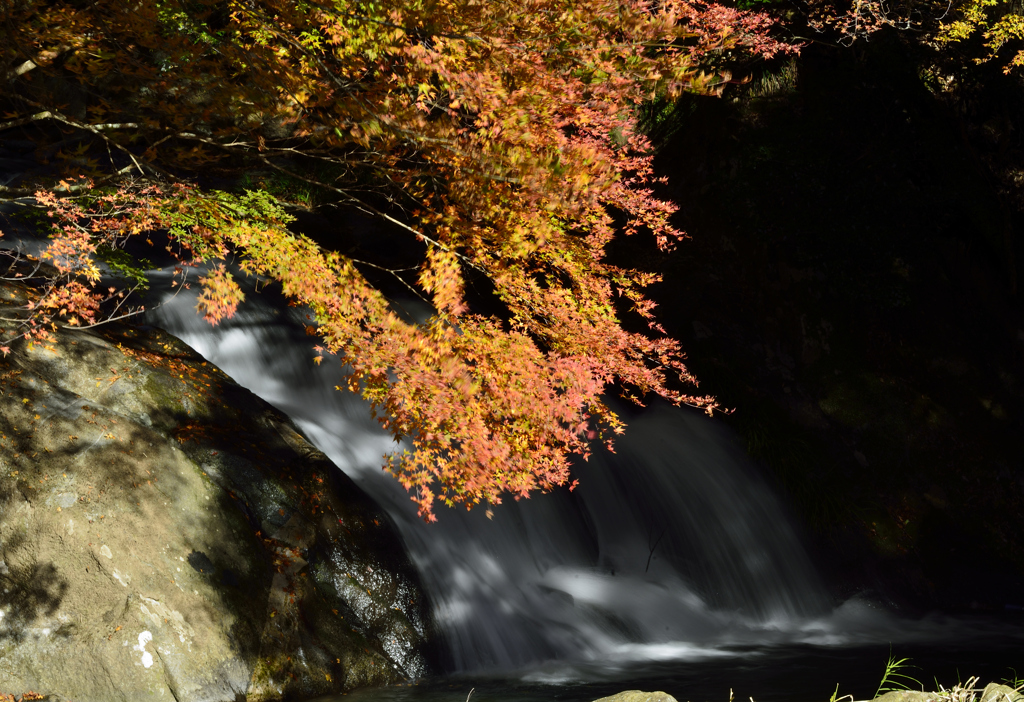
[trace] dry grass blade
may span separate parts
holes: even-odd
[[[981,690],[976,687],[979,680],[978,676],[973,676],[964,683],[958,683],[948,690],[940,685],[938,695],[941,702],[975,702]]]

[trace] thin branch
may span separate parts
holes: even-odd
[[[43,111],[38,113],[22,118],[12,120],[4,123],[0,123],[0,131],[3,131],[36,121],[52,118],[53,114],[49,111]]]
[[[138,308],[117,317],[109,317],[89,325],[66,325],[62,324],[60,328],[75,330],[84,330],[94,328],[99,326],[131,317],[146,312],[145,308]]]
[[[654,542],[654,544],[650,546],[650,538],[653,534],[653,529],[649,531],[649,554],[645,568],[645,573],[647,573],[653,556],[653,554],[666,532],[667,530],[667,526]]]
[[[49,188],[48,191],[56,195],[68,195],[77,193],[107,182],[121,175],[127,174],[139,165],[134,163],[93,181],[89,181],[64,187]],[[12,197],[0,197],[0,201],[11,202],[19,198],[33,196],[40,188],[13,188],[5,186],[0,186],[0,195],[8,195]]]
[[[20,249],[0,249],[0,255],[6,255],[11,259],[6,272],[0,276],[0,280],[11,281],[24,281],[33,279],[44,263],[42,260],[36,259],[31,271],[26,274],[9,275],[19,263],[32,260]]]
[[[295,173],[275,164],[260,153],[259,159],[270,167],[294,178],[324,188],[342,195],[348,203],[365,212],[381,218],[413,234],[418,238],[428,243],[454,255],[467,265],[480,272],[486,274],[487,272],[466,256],[407,224],[395,218],[354,196],[348,191],[336,187]]]
[[[349,259],[354,263],[367,266],[391,274],[418,298],[429,305],[433,304],[428,300],[414,287],[399,275],[399,270],[383,267],[373,263],[349,257]],[[402,271],[411,270],[415,270],[413,267],[406,269],[399,269]]]
[[[110,123],[90,125],[84,125],[70,122],[57,113],[52,112],[48,110],[45,110],[23,118],[16,119],[5,123],[0,123],[0,132],[29,123],[46,119],[52,119],[64,122],[76,127],[93,131],[97,131],[125,129],[138,129],[145,126],[140,123],[129,122],[121,123]]]
[[[112,140],[102,133],[104,129],[107,125],[101,125],[102,129],[93,125],[85,124],[70,119],[57,112],[50,112],[49,118],[75,128],[91,132],[95,134],[112,146],[128,155],[142,174],[145,175],[145,172],[139,164],[130,150],[117,142]],[[22,96],[17,96],[20,100],[36,107],[43,108],[44,106]],[[163,170],[158,168],[147,162],[147,166],[155,172],[167,175]]]
[[[227,150],[229,150],[234,147],[243,147],[251,149],[258,148],[254,142],[238,141],[223,143],[207,138],[191,132],[178,132],[169,136],[189,140],[196,141]]]
[[[142,128],[146,125],[139,123],[128,122],[124,123],[110,123],[93,125],[89,125],[90,128],[94,130],[106,130],[129,129],[137,129]]]

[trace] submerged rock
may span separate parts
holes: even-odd
[[[19,694],[31,690],[78,702],[118,699],[195,701],[264,700],[312,696],[416,677],[426,673],[427,604],[389,518],[321,453],[308,443],[285,416],[232,381],[179,340],[159,331],[110,326],[88,331],[61,331],[51,347],[21,345],[0,362],[0,692]],[[0,297],[17,301],[29,292],[24,288],[5,288]]]

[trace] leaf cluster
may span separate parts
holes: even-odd
[[[665,337],[643,292],[657,277],[607,263],[604,249],[615,236],[647,233],[664,250],[684,237],[669,221],[676,205],[657,197],[650,142],[636,125],[639,105],[689,91],[718,93],[729,79],[730,60],[795,50],[771,37],[769,17],[701,0],[412,0],[141,0],[135,3],[70,3],[59,0],[0,0],[0,79],[8,83],[0,129],[30,137],[63,173],[31,184],[0,186],[0,195],[34,197],[57,225],[46,258],[59,272],[25,319],[44,328],[62,317],[90,325],[102,321],[107,300],[97,289],[99,257],[138,282],[142,267],[114,254],[130,238],[165,232],[182,271],[207,263],[197,308],[213,324],[233,313],[243,296],[223,262],[236,259],[247,273],[278,280],[287,296],[315,312],[318,360],[332,355],[350,371],[345,388],[364,394],[384,426],[414,449],[387,457],[387,467],[410,491],[427,519],[435,502],[471,505],[568,483],[570,454],[587,456],[593,440],[609,441],[623,426],[599,397],[613,382],[638,401],[649,392],[711,411],[715,401],[682,390],[693,383],[678,343]],[[351,206],[398,227],[423,254],[413,271],[348,257],[292,232],[284,200],[301,206]],[[365,275],[370,270],[392,276],[431,304],[435,313],[423,323],[408,323]],[[237,194],[194,185],[214,177],[227,178],[256,169],[276,176]],[[466,295],[474,281],[486,281],[495,301],[481,307]],[[619,318],[624,312],[648,324],[645,333],[626,331]]]

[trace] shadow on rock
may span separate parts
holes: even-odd
[[[389,518],[324,456],[311,446],[285,416],[239,386],[176,338],[162,332],[111,325],[95,331],[61,331],[50,347],[21,345],[0,362],[0,394],[15,401],[0,402],[0,584],[0,680],[10,692],[34,690],[77,700],[136,699],[218,700],[302,698],[418,677],[428,671],[429,608]]]
[[[45,622],[59,610],[69,586],[67,579],[63,578],[53,563],[31,561],[23,565],[11,567],[6,564],[6,559],[23,547],[24,539],[16,537],[1,545],[5,558],[0,561],[0,622],[0,651],[7,642],[18,643],[33,635],[64,637],[71,636],[73,626],[62,622],[55,630],[35,625]]]

